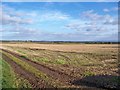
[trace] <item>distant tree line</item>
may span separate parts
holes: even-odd
[[[29,42],[27,43],[32,42],[36,43],[49,44],[62,44],[67,43],[67,44],[71,43],[76,44],[120,44],[120,42],[113,42],[107,41],[109,42],[105,41],[106,42],[102,41],[39,41],[25,40],[1,40],[0,42],[11,42],[9,43],[22,42],[20,43],[25,42]]]

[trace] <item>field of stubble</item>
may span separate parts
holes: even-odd
[[[1,60],[2,72],[3,72],[1,77],[3,77],[1,81],[2,81],[2,88],[93,88],[98,89],[102,88],[106,89],[113,88],[119,88],[118,85],[119,81],[118,76],[118,45],[116,44],[47,44],[27,43],[2,43],[0,46],[0,52],[2,55]]]

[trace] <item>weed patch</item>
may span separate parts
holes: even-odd
[[[94,76],[95,74],[95,73],[91,71],[87,71],[85,72],[84,72],[83,76],[86,77],[90,76]]]
[[[61,65],[66,64],[65,60],[59,59],[58,59],[56,61],[57,64],[63,64]]]

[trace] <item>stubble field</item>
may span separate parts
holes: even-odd
[[[2,84],[3,88],[91,88],[98,89],[102,88],[104,89],[115,88],[119,88],[118,85],[119,81],[118,76],[119,76],[118,71],[118,45],[116,44],[48,44],[28,43],[20,43],[14,42],[16,43],[2,43],[0,46],[0,52],[2,55],[1,59],[2,73]],[[9,78],[10,77],[12,78],[9,83],[7,80],[11,79]],[[8,74],[10,76],[8,77],[7,76]]]

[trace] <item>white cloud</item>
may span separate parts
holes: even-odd
[[[2,11],[1,13],[0,11],[0,17],[3,17],[1,18],[0,19],[1,20],[3,25],[10,24],[10,25],[19,24],[32,24],[36,22],[50,21],[54,21],[67,20],[71,17],[70,16],[66,14],[59,11],[41,11],[43,12],[36,11],[33,12],[33,11],[28,12],[30,11],[25,12],[25,11],[16,10],[5,5],[2,5],[3,10]]]
[[[107,20],[103,23],[105,24],[114,25],[118,25],[118,19],[116,18],[111,18]]]
[[[1,16],[0,20],[2,21],[1,24],[3,26],[1,30],[0,31],[2,32],[3,36],[7,37],[8,36],[17,38],[18,36],[20,37],[24,36],[22,37],[28,36],[26,37],[32,36],[38,33],[36,29],[33,29],[30,27],[29,26],[35,23],[34,17],[35,17],[37,16],[35,12],[28,12],[17,10],[16,10],[5,5],[2,5],[1,10],[2,8]]]
[[[118,7],[115,7],[111,8],[108,9],[108,8],[103,9],[104,12],[109,12],[118,11],[120,9]]]
[[[19,37],[23,38],[28,37],[33,37],[40,34],[41,32],[41,31],[34,28],[27,27],[19,26],[20,25],[9,28],[4,28],[6,27],[2,28],[2,34],[7,36],[7,33],[10,33],[11,36],[16,38]]]
[[[2,22],[3,25],[9,24],[7,25],[11,24],[9,25],[20,24],[31,24],[35,21],[31,18],[32,14],[31,12],[31,14],[24,12],[17,11],[12,8],[11,8],[7,6],[3,5],[2,8],[1,16],[0,17],[2,18],[0,18]]]
[[[114,7],[110,10],[117,11],[120,9],[119,7]]]
[[[49,11],[45,12],[41,13],[42,14],[38,16],[40,17],[38,17],[40,21],[54,21],[67,20],[71,17],[70,16],[59,11]]]
[[[110,10],[106,8],[102,10],[105,12],[110,12]]]
[[[85,38],[85,36],[89,38],[87,39],[95,39],[95,38],[99,40],[101,38],[106,38],[110,36],[112,37],[113,36],[112,33],[118,33],[118,20],[117,16],[112,16],[108,14],[106,15],[102,15],[97,13],[92,10],[88,10],[90,11],[86,11],[82,13],[82,17],[76,20],[72,20],[74,21],[70,23],[65,26],[67,28],[71,30],[73,30],[77,31],[77,34],[75,35],[83,35]]]
[[[117,16],[112,16],[108,14],[102,15],[101,15],[97,13],[92,10],[84,12],[83,13],[83,17],[87,19],[87,21],[90,20],[91,24],[96,24],[94,23],[101,24],[105,24],[118,25],[118,20]]]
[[[32,24],[33,22],[33,20],[29,18],[27,19],[21,18],[23,17],[12,16],[5,14],[3,14],[2,19],[2,23],[3,25],[8,24],[12,24],[13,25],[17,23],[20,24]]]
[[[96,20],[98,20],[99,18],[99,20],[103,18],[102,15],[97,14],[99,13],[94,12],[94,10],[89,10],[82,13],[82,15],[86,18],[87,16],[87,19]]]

